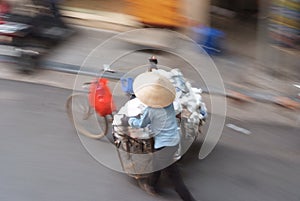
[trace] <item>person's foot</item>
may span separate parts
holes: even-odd
[[[156,196],[158,195],[154,187],[153,187],[146,182],[147,181],[142,180],[138,180],[138,184],[140,187],[142,189],[150,195],[152,196]]]

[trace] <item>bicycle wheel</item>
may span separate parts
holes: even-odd
[[[99,139],[106,135],[108,130],[108,121],[106,117],[103,117],[96,114],[95,110],[91,107],[90,107],[87,94],[72,94],[67,100],[66,105],[66,109],[69,117],[71,121],[74,125],[76,129],[79,133],[91,138],[95,139]]]

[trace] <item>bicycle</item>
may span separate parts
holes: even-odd
[[[77,131],[82,134],[93,139],[99,139],[106,135],[108,131],[108,121],[106,117],[97,115],[95,110],[90,104],[88,100],[88,94],[78,93],[69,96],[66,103],[66,107],[68,116],[73,123]],[[92,122],[95,123],[100,126],[100,130],[95,130],[95,126],[91,126]],[[88,130],[92,128],[94,128],[94,130]],[[97,119],[92,119],[92,118],[96,118]]]
[[[87,82],[82,84],[83,91],[77,92],[69,96],[66,102],[66,109],[68,116],[70,120],[74,125],[75,129],[81,134],[93,139],[100,139],[106,135],[107,135],[109,128],[109,124],[112,123],[113,117],[113,110],[108,112],[104,114],[100,114],[95,106],[96,105],[91,104],[91,86],[99,84],[97,82],[102,79],[108,79],[106,78],[100,78],[96,81],[92,82]],[[127,95],[129,100],[133,95],[132,85],[133,79],[131,78],[127,78],[121,77],[117,78],[122,82],[122,88],[123,92]],[[105,69],[105,72],[113,73],[115,72],[108,70],[110,69]],[[104,93],[111,93],[109,90]],[[112,99],[110,104],[114,104]]]
[[[74,125],[77,131],[81,134],[93,139],[100,139],[105,136],[108,132],[109,126],[113,121],[114,112],[112,111],[104,114],[100,114],[90,100],[89,101],[91,91],[90,88],[98,82],[88,82],[83,84],[84,91],[79,93],[75,93],[68,97],[66,104],[66,109],[69,117],[71,121]],[[192,138],[192,141],[195,141],[199,133],[201,133],[200,128],[205,121],[205,119],[201,119],[198,125],[188,121],[190,114],[186,109],[183,109],[181,113],[176,116],[178,120],[179,126],[183,136],[187,138]],[[133,79],[121,76],[118,78],[121,82],[122,86],[122,90],[127,96],[129,101],[134,96],[133,89],[132,90]],[[157,63],[156,58],[151,57],[149,60],[151,64],[147,71],[151,71],[154,69],[158,69],[156,65]],[[115,73],[115,72],[108,68],[104,66],[104,72]],[[103,107],[108,106],[104,104],[100,106]],[[110,104],[114,104],[112,99]],[[110,76],[106,76],[102,76],[109,78]]]
[[[90,88],[89,90],[91,84],[97,84],[94,82],[85,82],[82,87],[84,90],[82,94],[82,92],[73,94],[69,96],[66,102],[66,108],[68,116],[71,121],[74,125],[76,130],[80,133],[90,138],[95,139],[100,139],[106,135],[107,135],[109,126],[108,124],[113,122],[113,114],[112,112],[108,114],[103,115],[99,114],[97,116],[97,111],[95,107],[91,103],[89,100]],[[122,87],[122,91],[128,96],[128,100],[135,97],[132,89],[133,79],[129,77],[129,79],[119,75],[118,79],[121,81]],[[154,68],[158,69],[156,68],[157,60],[153,55],[149,60],[150,64],[148,71],[150,71]],[[104,72],[103,77],[105,77],[105,73],[116,73],[116,71],[112,70],[109,65],[103,65]],[[106,78],[111,78],[111,75],[107,75]],[[95,128],[96,124],[98,127],[98,132]],[[94,127],[94,130],[88,130]],[[81,125],[85,123],[87,125]],[[90,118],[94,117],[94,119]]]

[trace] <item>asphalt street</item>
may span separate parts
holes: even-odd
[[[0,142],[0,201],[51,201],[55,200],[68,201],[97,201],[168,200],[180,200],[165,177],[161,181],[162,192],[160,197],[151,197],[138,188],[134,180],[126,175],[107,168],[94,160],[82,144],[65,111],[65,101],[72,91],[65,89],[16,81],[0,80],[0,125],[1,129]],[[263,104],[238,105],[234,102],[229,102],[225,126],[220,140],[211,154],[203,160],[197,160],[198,153],[203,137],[199,138],[180,162],[180,167],[186,184],[195,197],[200,201],[298,201],[300,197],[299,187],[300,173],[299,144],[300,140],[299,115],[283,109]],[[234,125],[249,131],[249,133],[234,130]],[[203,129],[204,134],[210,124],[209,120]]]
[[[184,75],[192,80],[198,80],[192,85],[198,85],[207,92],[207,86],[211,86],[210,93],[223,93],[217,88],[221,85],[215,83],[215,78],[224,82],[226,89],[235,91],[263,102],[274,102],[275,97],[280,96],[295,98],[299,92],[293,85],[299,80],[282,80],[271,76],[261,69],[252,58],[238,55],[228,51],[223,52],[222,54],[210,57],[204,54],[200,47],[192,48],[182,35],[172,32],[147,29],[147,31],[142,29],[125,32],[117,32],[100,29],[90,28],[79,26],[74,26],[75,34],[53,49],[49,50],[48,54],[43,57],[40,67],[53,70],[67,72],[76,74],[79,70],[85,74],[97,74],[102,72],[104,64],[109,64],[113,70],[119,71],[126,73],[139,68],[143,70],[148,63],[148,58],[153,55],[157,56],[160,67],[173,68],[177,68],[181,69]],[[14,62],[13,58],[4,57],[1,55],[14,55],[13,48],[0,46],[0,61]],[[112,76],[119,77],[119,75],[113,75]],[[217,73],[213,72],[216,68]]]

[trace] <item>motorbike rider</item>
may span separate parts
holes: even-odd
[[[59,1],[60,0],[48,0],[50,4],[50,8],[52,12],[52,13],[54,16],[54,17],[58,18],[60,17],[60,13],[58,5]]]
[[[147,72],[137,76],[133,84],[133,89],[136,96],[141,102],[147,106],[140,117],[122,117],[122,124],[136,128],[143,128],[149,125],[154,135],[154,147],[155,151],[153,154],[153,172],[147,179],[139,179],[138,183],[143,190],[152,195],[157,195],[157,185],[162,169],[166,172],[169,178],[172,182],[176,191],[184,201],[195,201],[195,200],[185,185],[183,181],[178,168],[174,159],[174,155],[178,148],[180,140],[180,135],[177,129],[178,129],[175,111],[173,106],[173,102],[175,98],[175,89],[172,83],[165,77],[153,72]]]

